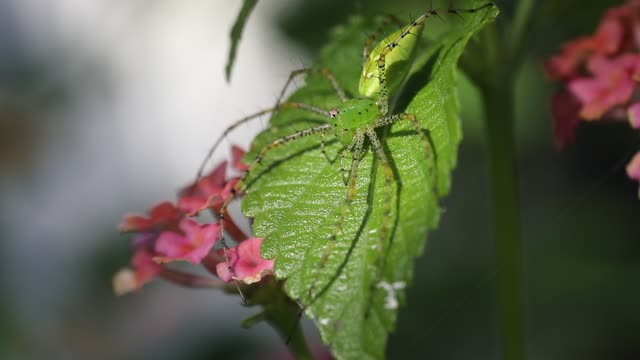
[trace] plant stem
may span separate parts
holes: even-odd
[[[518,5],[515,20],[510,27],[505,20],[500,20],[485,31],[485,71],[478,81],[484,102],[486,132],[489,153],[494,227],[496,267],[498,282],[499,329],[501,336],[502,360],[526,360],[523,270],[520,210],[519,203],[514,124],[515,120],[515,83],[525,52],[523,44],[528,34],[533,1],[523,0]]]
[[[495,247],[496,264],[498,276],[498,288],[499,320],[501,335],[502,358],[506,360],[518,360],[526,358],[524,339],[523,270],[520,217],[517,182],[515,155],[514,126],[513,118],[514,114],[513,76],[507,75],[483,89],[487,137],[489,150],[494,216]]]
[[[520,55],[522,47],[526,46],[526,42],[522,41],[526,36],[529,30],[532,19],[531,15],[534,4],[534,0],[520,0],[516,9],[510,33],[509,44],[512,54],[516,55]]]

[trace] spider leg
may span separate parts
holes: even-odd
[[[375,131],[373,126],[368,126],[365,130],[367,135],[370,139],[371,145],[375,152],[380,162],[385,176],[385,203],[384,212],[382,220],[382,225],[378,247],[379,255],[377,262],[378,264],[384,249],[384,245],[388,236],[391,226],[390,220],[391,220],[392,199],[391,199],[393,191],[392,188],[392,183],[394,180],[394,176],[393,171],[384,151],[381,143]]]
[[[275,107],[280,104],[282,100],[285,95],[286,91],[295,78],[301,75],[311,74],[313,73],[322,75],[330,81],[337,95],[343,103],[347,98],[345,92],[340,85],[333,74],[329,69],[325,68],[318,69],[310,68],[302,68],[291,72],[283,88],[280,93]]]
[[[325,148],[325,142],[324,138],[325,134],[324,132],[320,134],[320,150],[323,156],[327,162],[331,162],[331,161],[326,153]]]
[[[354,147],[355,147],[357,140],[358,139],[354,136],[350,144],[342,150],[340,160],[340,169],[343,179],[345,186],[349,185],[348,184],[347,170],[344,166],[344,159],[348,157],[350,155],[348,154],[353,154],[352,152]]]
[[[362,60],[364,65],[366,63],[371,52],[371,48],[375,40],[379,37],[380,33],[382,33],[384,29],[392,23],[396,25],[400,28],[404,25],[398,18],[391,14],[388,14],[376,29],[371,33],[367,37],[364,44],[363,49],[363,56]]]
[[[375,121],[373,125],[367,129],[367,134],[382,166],[386,180],[385,203],[383,222],[378,247],[378,256],[376,259],[376,272],[374,279],[371,284],[369,305],[367,307],[365,314],[369,313],[372,302],[373,296],[383,276],[383,261],[386,239],[391,228],[390,220],[392,200],[391,197],[393,191],[390,185],[394,178],[393,172],[378,138],[373,129],[395,123],[401,121],[410,121],[416,133],[419,135],[422,146],[429,163],[429,176],[433,194],[438,198],[437,183],[437,175],[435,158],[430,141],[422,130],[418,121],[414,114],[403,113],[402,114],[390,115],[386,116]]]
[[[207,153],[204,159],[198,169],[195,181],[196,182],[201,178],[207,164],[219,146],[229,133],[241,125],[249,122],[262,116],[270,113],[274,113],[282,109],[299,109],[322,115],[329,118],[329,113],[326,111],[316,107],[307,104],[295,102],[284,102],[272,108],[266,109],[250,115],[236,121],[226,128],[223,132],[217,139]]]
[[[318,265],[319,269],[318,271],[322,271],[327,264],[330,257],[336,245],[338,236],[342,229],[342,226],[351,206],[356,194],[356,185],[358,168],[363,154],[364,148],[365,133],[363,129],[357,129],[352,142],[354,145],[353,155],[351,163],[351,167],[348,184],[347,194],[345,198],[337,220],[335,221],[334,230],[324,248],[324,252]],[[316,286],[315,282],[309,289],[309,303],[311,303],[316,294],[313,294]]]
[[[246,303],[245,298],[241,291],[239,283],[235,277],[235,273],[229,261],[227,254],[229,247],[224,236],[225,222],[225,217],[227,216],[228,208],[231,202],[237,195],[243,191],[245,182],[249,176],[257,167],[269,152],[279,146],[298,139],[319,133],[324,134],[333,130],[332,124],[324,124],[315,127],[299,131],[293,134],[288,135],[275,140],[262,148],[258,156],[250,165],[243,175],[233,187],[229,195],[225,200],[219,211],[220,229],[220,240],[222,247],[228,271],[232,274],[235,285],[244,303]]]
[[[379,97],[378,104],[380,109],[380,113],[384,116],[388,114],[389,90],[387,85],[386,72],[386,57],[399,45],[401,40],[408,35],[410,35],[414,29],[420,29],[424,26],[424,22],[429,18],[434,16],[438,16],[439,12],[445,12],[460,16],[461,13],[473,13],[479,10],[489,7],[494,6],[492,3],[488,3],[476,8],[463,9],[465,8],[455,9],[450,7],[448,10],[429,10],[417,18],[408,26],[394,39],[386,45],[379,55],[376,64],[378,68],[379,90]]]
[[[439,198],[437,175],[437,160],[436,155],[431,143],[421,127],[415,115],[407,113],[386,116],[375,121],[374,126],[375,128],[387,125],[400,121],[410,121],[415,131],[419,136],[425,155],[429,160],[429,177],[434,180],[431,181],[432,191],[435,196]]]
[[[375,261],[375,265],[376,273],[372,281],[369,295],[370,299],[365,314],[368,314],[375,291],[383,276],[383,265],[382,261],[384,257],[385,247],[386,242],[391,229],[392,198],[393,192],[392,183],[394,180],[394,174],[380,141],[374,129],[373,125],[366,128],[366,133],[377,156],[385,176],[385,203],[383,211],[382,224],[378,241],[378,254]]]

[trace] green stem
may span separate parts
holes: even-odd
[[[498,276],[499,327],[501,336],[502,360],[526,360],[524,301],[523,268],[520,209],[519,203],[514,124],[515,120],[515,87],[516,79],[526,52],[524,44],[529,34],[533,4],[532,0],[521,0],[515,13],[515,19],[510,25],[502,19],[488,29],[485,36],[486,44],[485,58],[486,70],[479,83],[484,100],[486,131],[490,162],[490,168],[494,222],[496,267]]]
[[[534,0],[520,0],[516,9],[510,33],[511,35],[509,39],[510,41],[509,45],[512,53],[516,55],[521,52],[521,48],[526,45],[523,41],[527,34],[532,20],[531,14],[534,4]]]
[[[518,360],[526,358],[524,327],[523,284],[522,286],[523,271],[520,217],[515,156],[514,125],[513,118],[514,112],[513,77],[507,76],[483,89],[487,137],[489,150],[494,216],[495,247],[496,264],[498,276],[498,294],[502,355],[503,360]]]

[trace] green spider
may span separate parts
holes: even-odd
[[[350,99],[329,69],[300,69],[291,73],[275,106],[242,118],[228,127],[212,146],[196,177],[201,178],[206,163],[229,133],[239,126],[264,115],[290,109],[296,109],[319,115],[326,119],[326,123],[308,128],[274,140],[262,148],[232,191],[219,211],[221,244],[226,257],[228,247],[224,235],[224,220],[231,202],[236,195],[247,190],[248,180],[270,151],[284,144],[313,135],[320,135],[320,151],[330,161],[325,151],[325,136],[333,134],[342,145],[340,160],[340,168],[346,188],[346,195],[340,209],[333,231],[329,236],[318,264],[319,272],[323,269],[329,260],[341,233],[343,224],[355,197],[359,164],[369,146],[372,149],[383,171],[385,180],[385,194],[382,224],[378,237],[375,281],[372,286],[384,287],[392,285],[380,281],[382,268],[380,262],[392,228],[392,216],[394,171],[388,159],[376,129],[401,121],[409,121],[419,136],[425,156],[429,159],[430,172],[435,179],[436,160],[429,139],[421,127],[415,115],[409,113],[389,114],[390,98],[404,82],[412,64],[413,54],[424,23],[427,19],[445,13],[457,15],[475,12],[495,5],[488,3],[475,8],[436,10],[430,9],[406,26],[386,37],[371,49],[377,34],[391,21],[398,22],[393,18],[388,19],[366,40],[363,53],[363,66],[359,84],[358,97]],[[317,73],[329,81],[341,102],[328,110],[300,102],[280,102],[295,77]],[[320,294],[323,290],[316,291],[317,283],[309,286],[307,304]],[[436,179],[431,184],[432,190],[437,198]],[[344,159],[352,160],[349,169],[344,166]],[[227,266],[230,273],[235,273],[227,258]],[[245,300],[237,280],[238,293]]]

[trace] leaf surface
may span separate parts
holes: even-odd
[[[439,200],[449,192],[452,171],[456,164],[458,146],[462,136],[459,118],[459,106],[456,90],[456,64],[470,37],[497,16],[498,9],[491,7],[455,20],[452,31],[416,54],[416,63],[392,113],[406,112],[415,114],[435,149],[435,156],[426,156],[419,137],[408,122],[399,122],[378,132],[395,175],[392,191],[387,190],[381,166],[369,144],[358,170],[356,197],[350,206],[334,247],[325,265],[321,262],[343,206],[347,191],[340,169],[340,154],[343,144],[331,136],[325,136],[324,143],[328,160],[320,152],[321,140],[319,135],[303,138],[274,148],[250,175],[242,206],[244,214],[254,219],[253,228],[256,236],[265,237],[261,250],[265,258],[275,258],[276,277],[286,280],[285,291],[304,305],[306,314],[315,320],[324,342],[330,344],[337,359],[383,359],[388,334],[394,329],[399,305],[405,302],[405,287],[411,283],[414,261],[423,251],[428,231],[436,227],[440,216]],[[366,36],[376,25],[376,20],[354,17],[346,24],[333,30],[330,43],[323,48],[316,66],[329,68],[351,97],[356,96],[361,66],[362,47]],[[300,110],[283,110],[271,119],[270,126],[256,138],[245,160],[254,160],[259,150],[273,140],[327,122],[323,117]],[[320,75],[311,74],[289,100],[307,103],[328,110],[340,103],[328,81]],[[377,250],[386,206],[391,206],[391,230],[382,253]],[[469,6],[485,3],[477,0]]]

